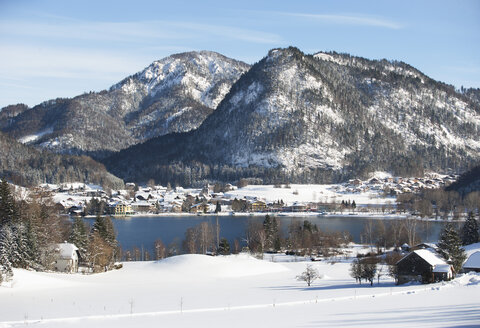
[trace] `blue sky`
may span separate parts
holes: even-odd
[[[433,78],[457,86],[480,88],[480,1],[408,1],[253,1],[249,0],[235,1],[152,1],[140,0],[124,2],[119,1],[0,0],[0,107],[10,104],[23,103],[32,106],[46,100],[58,97],[72,97],[88,91],[99,91],[144,68],[154,61],[175,53],[194,50],[213,50],[233,58],[253,63],[265,56],[269,49],[293,45],[308,53],[331,50],[374,59],[386,58],[404,61]]]

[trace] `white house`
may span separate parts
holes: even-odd
[[[54,267],[56,271],[69,273],[73,273],[78,272],[78,265],[79,259],[78,252],[78,248],[73,244],[65,242],[66,243],[56,244],[54,246],[55,258]]]

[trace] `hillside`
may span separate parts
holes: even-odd
[[[87,93],[71,99],[57,99],[48,101],[32,108],[21,106],[8,106],[0,112],[0,130],[22,142],[59,153],[76,154],[86,154],[95,157],[100,157],[154,137],[174,132],[184,132],[197,128],[208,115],[212,113],[218,104],[228,92],[232,84],[250,67],[246,64],[213,52],[203,51],[176,54],[155,62],[140,72],[126,78],[108,90]]]
[[[8,180],[18,185],[27,186],[34,186],[43,183],[58,183],[78,181],[82,181],[96,184],[111,188],[119,188],[123,186],[123,181],[115,176],[107,172],[104,166],[88,157],[84,156],[58,155],[46,151],[42,152],[37,150],[30,146],[24,145],[1,133],[0,134],[0,152],[3,154],[0,157],[0,177],[4,177]]]
[[[390,171],[399,176],[421,175],[425,169],[439,171],[464,169],[480,158],[480,106],[472,97],[456,92],[454,88],[433,80],[405,63],[382,60],[378,61],[334,53],[322,53],[307,55],[293,47],[286,49],[274,49],[236,82],[215,111],[195,130],[185,133],[176,133],[154,139],[115,154],[104,162],[111,171],[128,180],[143,181],[152,178],[159,182],[172,182],[184,185],[209,180],[233,181],[242,178],[257,178],[264,183],[281,182],[320,183],[336,181],[355,176],[361,177],[372,171]]]
[[[455,191],[459,193],[464,196],[472,192],[480,192],[480,164],[471,169],[461,175],[458,180],[453,183],[446,188],[445,187],[446,191]]]

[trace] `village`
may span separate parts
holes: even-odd
[[[84,216],[97,214],[119,216],[165,214],[199,214],[214,213],[227,215],[239,212],[247,213],[312,213],[323,214],[349,211],[359,213],[374,213],[380,211],[384,214],[395,213],[397,195],[414,193],[426,189],[436,189],[449,184],[456,180],[456,175],[445,175],[431,174],[426,177],[416,178],[386,177],[374,177],[367,180],[353,179],[345,183],[329,185],[281,185],[265,186],[241,184],[237,186],[230,184],[208,184],[201,189],[152,185],[140,186],[133,183],[126,183],[126,190],[104,190],[100,186],[78,183],[56,185],[46,184],[40,186],[43,192],[50,195],[61,213]]]

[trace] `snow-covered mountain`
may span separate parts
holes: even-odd
[[[377,61],[335,53],[304,54],[295,48],[273,50],[238,80],[216,109],[197,130],[154,139],[144,144],[121,152],[106,162],[110,168],[123,177],[142,181],[148,177],[154,177],[161,181],[166,179],[167,172],[174,166],[185,172],[178,173],[178,182],[208,179],[232,179],[242,177],[261,177],[266,182],[288,179],[300,182],[319,182],[379,170],[393,171],[400,175],[417,173],[425,169],[444,170],[448,168],[461,169],[480,159],[480,106],[472,97],[456,92],[453,87],[435,81],[403,62]]]
[[[123,80],[106,91],[85,94],[71,99],[58,99],[45,102],[30,109],[21,108],[9,110],[7,115],[0,116],[0,129],[20,141],[62,153],[85,154],[95,155],[101,157],[109,152],[119,150],[154,137],[173,132],[184,132],[197,128],[229,91],[232,84],[245,72],[249,69],[249,65],[226,57],[215,52],[203,51],[176,54],[153,63],[142,71]]]

